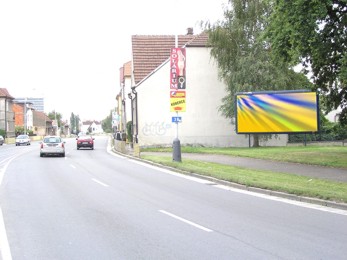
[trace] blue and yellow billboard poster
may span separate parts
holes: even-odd
[[[311,92],[303,90],[299,90],[295,91],[260,92],[254,92],[236,93],[236,131],[238,134],[267,133],[300,133],[315,132],[319,131],[319,113],[318,96],[316,92]]]

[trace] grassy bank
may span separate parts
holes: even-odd
[[[347,183],[343,183],[311,178],[297,175],[287,174],[269,171],[256,170],[212,163],[185,159],[181,162],[173,162],[171,157],[163,156],[141,155],[142,158],[161,164],[176,168],[188,172],[195,173],[249,186],[261,188],[303,196],[347,203]],[[292,147],[270,148],[205,148],[181,147],[182,153],[189,152],[197,153],[218,154],[276,160],[281,161],[312,164],[325,166],[347,168],[347,147]],[[172,152],[172,148],[158,149],[146,149],[146,151],[151,151]]]
[[[320,146],[292,147],[271,147],[249,148],[217,148],[195,147],[186,147],[185,146],[181,147],[181,153],[195,153],[218,154],[263,159],[287,162],[291,162],[307,164],[341,168],[347,168],[347,146],[326,146],[318,147]],[[172,152],[172,148],[147,148],[140,151],[151,151]]]

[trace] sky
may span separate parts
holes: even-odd
[[[188,27],[194,27],[194,33],[201,32],[199,21],[209,21],[213,23],[223,18],[223,9],[228,0],[145,0],[128,0],[124,1],[108,0],[0,0],[0,88],[6,88],[13,97],[43,97],[45,101],[45,113],[55,111],[62,114],[63,118],[68,120],[72,113],[79,115],[82,120],[104,120],[116,106],[116,96],[119,91],[119,69],[127,62],[131,60],[131,35],[185,35]]]

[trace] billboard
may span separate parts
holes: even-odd
[[[238,134],[269,133],[300,133],[315,132],[319,131],[319,113],[318,96],[316,92],[310,92],[302,90],[300,91],[288,91],[266,92],[253,92],[237,93],[235,102],[236,108],[236,131]]]

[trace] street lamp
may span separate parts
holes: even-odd
[[[24,102],[24,133],[26,136],[27,132],[27,97],[25,97]]]
[[[134,112],[135,116],[132,117],[135,118],[135,126],[136,126],[135,128],[136,132],[135,139],[135,143],[138,143],[138,110],[137,97],[137,93],[135,85],[134,87],[131,87],[132,93],[135,95],[134,100],[135,111]]]

